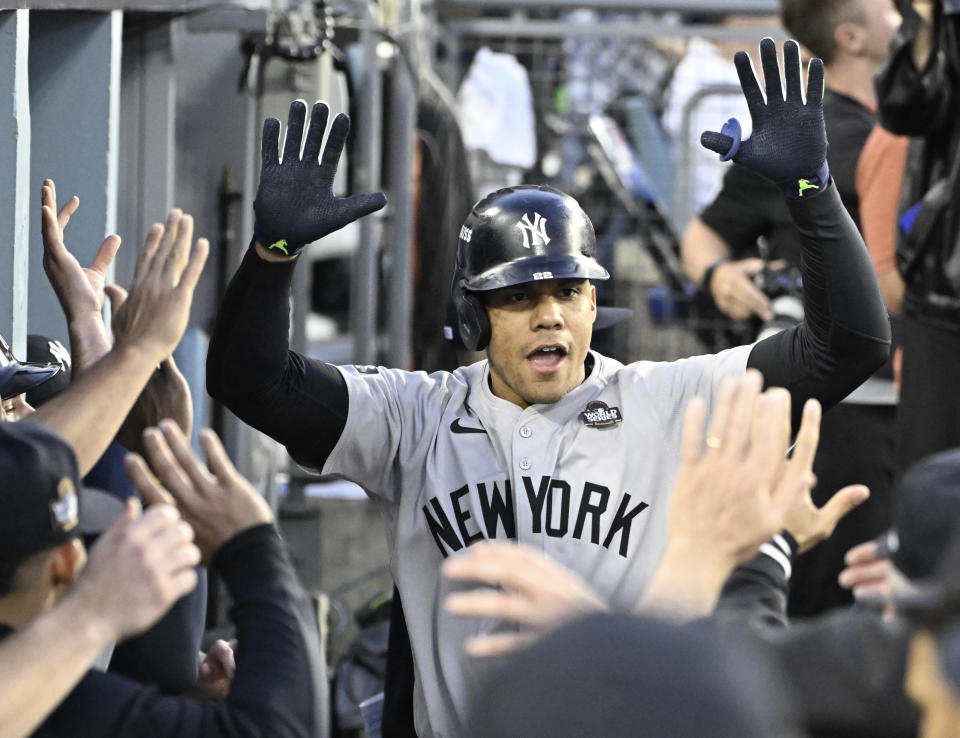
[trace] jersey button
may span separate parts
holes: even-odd
[[[522,457],[519,462],[519,467],[525,471],[530,469],[531,465],[530,460],[526,457]]]
[[[529,438],[532,434],[532,430],[527,426],[524,426],[519,429],[519,433],[521,437],[525,438]]]

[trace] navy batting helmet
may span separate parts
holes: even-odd
[[[56,375],[63,368],[60,363],[52,362],[33,363],[27,362],[21,362],[16,359],[2,335],[0,335],[0,397],[4,400],[11,399],[41,384]]]
[[[592,223],[574,198],[549,186],[522,185],[496,191],[476,204],[460,230],[456,266],[452,288],[458,319],[458,329],[464,344],[469,350],[482,350],[487,346],[490,336],[489,319],[482,303],[474,293],[541,280],[558,279],[609,279],[609,273],[596,260],[596,241]]]

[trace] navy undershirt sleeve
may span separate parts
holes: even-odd
[[[801,257],[805,318],[801,324],[759,342],[751,349],[747,366],[762,371],[765,386],[785,386],[791,393],[794,431],[798,428],[803,406],[807,399],[816,397],[826,409],[841,401],[888,359],[891,338],[889,322],[869,255],[860,235],[841,202],[833,182],[821,192],[801,200],[789,200],[787,204],[801,237]]]
[[[290,288],[296,261],[277,263],[262,260],[251,247],[230,283],[220,307],[210,343],[207,361],[207,391],[242,420],[284,445],[296,461],[319,469],[340,438],[347,418],[348,396],[344,379],[334,366],[305,357],[289,349]]]

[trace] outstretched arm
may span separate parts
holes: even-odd
[[[67,248],[64,241],[64,232],[70,219],[79,207],[79,197],[73,196],[57,211],[55,182],[46,178],[41,189],[41,233],[43,245],[43,264],[46,275],[60,303],[67,321],[71,349],[72,371],[79,375],[109,351],[110,343],[102,317],[104,302],[104,289],[107,273],[121,243],[120,237],[112,233],[102,242],[90,267],[83,268]]]
[[[289,292],[298,253],[308,244],[384,206],[386,201],[382,192],[343,198],[333,196],[332,184],[349,128],[349,119],[343,114],[336,116],[321,157],[321,144],[329,112],[326,103],[315,103],[300,158],[306,114],[306,104],[298,100],[291,104],[282,161],[278,156],[280,124],[275,118],[264,122],[260,183],[255,204],[255,240],[226,291],[211,338],[207,364],[207,391],[246,422],[284,444],[296,459],[320,467],[338,439],[346,420],[347,396],[344,382],[335,367],[309,359],[289,350]]]
[[[0,643],[0,691],[5,697],[0,703],[0,733],[10,738],[29,735],[66,695],[90,667],[99,652],[112,643],[150,626],[177,598],[194,588],[197,579],[192,567],[199,559],[199,550],[191,543],[192,533],[172,507],[163,505],[142,515],[137,504],[131,503],[126,512],[95,544],[82,575],[60,603],[31,621],[27,626]]]
[[[145,433],[144,446],[151,468],[137,454],[129,454],[125,465],[143,499],[164,508],[172,502],[195,531],[202,560],[217,566],[232,597],[230,616],[237,627],[239,646],[236,672],[225,701],[197,701],[185,698],[160,697],[155,690],[109,673],[89,672],[48,724],[54,734],[74,734],[76,725],[111,725],[115,734],[165,736],[283,736],[305,738],[322,734],[326,684],[316,620],[310,600],[297,581],[293,568],[272,523],[272,512],[261,496],[236,472],[215,435],[205,430],[198,436],[206,456],[206,465],[191,450],[187,439],[174,423],[166,422]]]
[[[57,212],[56,187],[53,180],[46,179],[41,190],[41,230],[44,253],[43,264],[46,275],[57,296],[68,322],[73,376],[78,378],[109,352],[112,344],[102,317],[105,295],[109,297],[114,315],[114,331],[121,329],[117,322],[123,318],[120,307],[127,296],[127,291],[116,285],[105,285],[107,273],[121,242],[118,235],[110,235],[103,241],[91,266],[84,269],[66,247],[64,236],[69,220],[79,207],[79,199],[74,195]],[[190,393],[185,379],[178,369],[171,354],[159,364],[118,432],[117,440],[127,448],[138,449],[143,428],[156,423],[162,418],[171,417],[188,433],[192,427],[192,409]]]
[[[151,228],[139,260],[129,298],[125,306],[125,330],[117,336],[112,349],[72,383],[69,388],[37,410],[31,419],[58,432],[68,440],[75,449],[81,474],[88,472],[113,439],[134,403],[160,362],[170,355],[186,328],[194,289],[206,259],[208,248],[207,239],[199,239],[191,250],[193,227],[192,217],[175,210],[170,213],[165,228],[157,224]]]
[[[719,132],[704,132],[702,145],[746,166],[780,186],[800,235],[805,317],[803,324],[755,344],[747,365],[761,371],[768,386],[788,388],[793,400],[793,428],[799,425],[801,409],[807,399],[816,398],[826,409],[842,399],[880,367],[889,354],[890,329],[874,271],[860,234],[846,212],[830,177],[826,159],[826,137],[822,113],[823,65],[819,59],[811,59],[804,102],[798,44],[789,40],[784,45],[785,96],[782,88],[775,42],[764,38],[760,46],[766,89],[765,100],[746,52],[737,52],[735,62],[753,122],[753,135],[741,142],[739,122],[731,118]]]

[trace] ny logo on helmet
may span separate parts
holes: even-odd
[[[523,246],[529,249],[534,242],[539,239],[543,246],[548,245],[551,239],[546,235],[546,219],[541,216],[538,212],[535,212],[533,222],[530,221],[529,217],[525,212],[521,220],[515,225],[522,231],[524,240]]]

